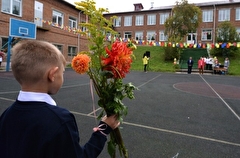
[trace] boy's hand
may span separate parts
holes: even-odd
[[[117,128],[120,124],[119,120],[117,120],[117,116],[115,115],[114,115],[107,117],[108,116],[104,116],[102,119],[103,123],[104,122],[113,129]]]

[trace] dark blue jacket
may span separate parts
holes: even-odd
[[[0,118],[0,157],[3,158],[96,158],[104,148],[105,143],[107,139],[103,134],[98,131],[93,133],[89,141],[82,147],[79,144],[80,139],[78,130],[74,115],[67,110],[59,107],[50,105],[44,102],[25,102],[17,101],[4,112]],[[103,132],[108,135],[112,129],[109,127]],[[104,122],[100,122],[101,125]]]

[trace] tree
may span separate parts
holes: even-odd
[[[239,36],[237,32],[236,33],[236,28],[228,21],[224,21],[226,22],[223,22],[218,26],[216,36],[217,42],[235,42],[239,41]]]
[[[183,42],[184,37],[189,33],[195,32],[202,20],[201,11],[201,9],[193,4],[189,4],[187,0],[183,0],[180,2],[177,1],[175,6],[172,11],[172,15],[165,21],[165,32],[164,32],[168,39],[168,42],[173,42],[177,43],[179,42]],[[181,51],[181,49],[176,47],[174,48],[165,48],[165,60],[171,60],[175,57],[179,59]]]
[[[221,44],[228,43],[238,42],[240,41],[239,36],[237,32],[235,27],[228,21],[224,21],[226,22],[223,22],[218,26],[216,34],[216,42],[219,43],[223,43]],[[212,50],[211,49],[211,54],[215,56],[222,56],[223,58],[228,57],[234,57],[235,55],[235,54],[239,53],[239,49],[237,47],[233,46],[229,46],[228,48],[224,46],[225,47],[216,48]]]
[[[176,1],[176,5],[173,9],[172,12],[172,16],[169,17],[165,22],[165,35],[167,35],[169,43],[170,42],[178,42],[182,41],[183,37],[187,35],[188,33],[195,32],[202,20],[201,11],[201,9],[193,4],[189,4],[187,0],[183,0],[180,2]]]

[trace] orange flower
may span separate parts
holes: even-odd
[[[89,64],[91,60],[91,59],[88,55],[84,54],[79,54],[73,58],[72,61],[72,67],[77,73],[81,74],[86,73],[89,69]]]
[[[104,69],[109,71],[113,72],[114,78],[124,78],[129,71],[131,66],[132,61],[131,54],[132,56],[132,51],[131,49],[127,47],[127,44],[122,42],[117,41],[113,43],[112,46],[111,50],[110,51],[107,47],[106,50],[108,56],[102,58],[102,61]]]

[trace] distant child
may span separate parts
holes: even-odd
[[[63,83],[63,74],[65,70],[65,66],[66,62],[61,52],[53,45],[47,42],[34,40],[22,40],[13,47],[12,52],[12,56],[11,65],[14,76],[21,86],[21,89],[16,100],[0,117],[0,157],[3,158],[95,158],[100,154],[103,149],[107,139],[106,137],[112,130],[119,126],[119,122],[115,116],[104,117],[100,123],[96,131],[92,133],[92,135],[88,142],[82,148],[79,144],[80,139],[77,124],[74,115],[67,110],[58,106],[57,105],[50,95],[57,94]]]
[[[228,58],[225,58],[224,63],[224,67],[227,74],[230,64],[230,62]]]
[[[149,57],[148,58],[147,53],[144,53],[143,57],[142,61],[143,59],[144,71],[145,72],[147,72],[147,69]]]

